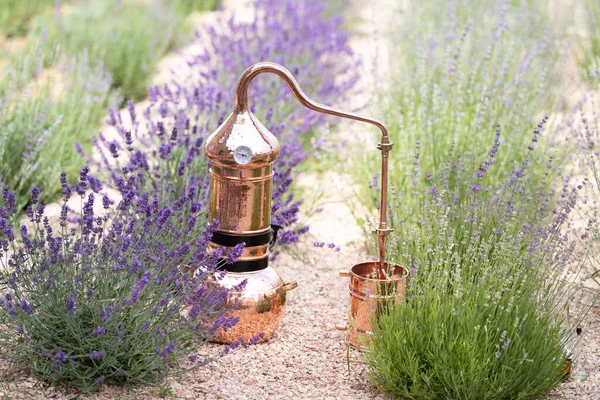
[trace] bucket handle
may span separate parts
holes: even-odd
[[[289,282],[285,283],[281,286],[275,289],[271,289],[265,292],[264,294],[264,298],[267,299],[273,298],[279,294],[292,290],[298,287],[298,285],[297,281],[291,281],[293,282]]]

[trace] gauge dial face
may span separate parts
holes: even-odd
[[[248,147],[243,145],[236,148],[233,155],[234,156],[234,160],[239,164],[244,165],[249,163],[252,159],[252,150]]]

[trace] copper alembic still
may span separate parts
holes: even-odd
[[[241,243],[245,243],[244,251],[238,261],[223,267],[227,272],[219,284],[227,288],[233,288],[246,281],[244,288],[241,292],[230,292],[231,301],[237,302],[233,313],[240,320],[232,329],[218,332],[216,342],[229,343],[239,338],[249,339],[263,332],[262,342],[271,338],[279,325],[286,306],[286,293],[298,286],[296,282],[285,282],[269,264],[270,249],[275,244],[278,226],[271,225],[271,209],[273,178],[273,166],[280,153],[279,141],[255,116],[249,109],[248,88],[254,78],[263,73],[274,73],[284,81],[301,104],[314,111],[369,123],[378,127],[382,131],[381,141],[378,146],[382,156],[380,224],[376,230],[379,248],[379,261],[359,263],[343,276],[351,276],[350,290],[351,308],[347,329],[349,345],[360,347],[371,330],[371,312],[373,305],[381,307],[389,299],[395,299],[401,294],[406,271],[400,266],[385,262],[386,240],[391,231],[387,224],[387,201],[388,155],[393,145],[389,140],[387,128],[379,121],[352,113],[343,111],[314,102],[305,95],[292,75],[284,66],[270,62],[262,62],[249,67],[240,77],[236,91],[234,110],[209,137],[205,145],[205,154],[210,164],[210,220],[219,220],[219,229],[214,233],[209,246],[209,251],[221,247],[231,248]]]

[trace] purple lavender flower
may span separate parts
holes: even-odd
[[[152,271],[148,270],[146,270],[143,275],[141,279],[134,285],[132,290],[130,299],[128,303],[128,304],[132,304],[137,302],[141,291],[149,284],[150,280],[150,276],[152,275]]]
[[[102,203],[103,207],[105,210],[109,209],[111,204],[113,203],[110,199],[106,193],[105,192],[102,196]]]
[[[59,363],[63,363],[67,361],[67,358],[65,353],[58,348],[57,348],[53,360]]]
[[[22,308],[25,313],[31,315],[35,313],[35,308],[24,299],[21,299],[19,303],[20,307]]]
[[[74,147],[76,151],[79,155],[81,158],[85,157],[85,153],[82,146],[80,142],[78,141],[79,142],[75,142]]]
[[[471,190],[474,192],[478,192],[482,190],[482,186],[479,184],[475,184],[471,185]]]
[[[119,147],[117,142],[113,141],[109,144],[109,149],[114,159],[119,157],[119,152],[118,154]]]
[[[23,240],[27,240],[29,236],[27,228],[25,225],[22,225],[20,228],[21,238],[22,236]]]
[[[2,190],[2,194],[4,202],[4,207],[11,212],[16,213],[17,210],[16,205],[16,197],[14,193],[9,190],[7,186],[4,186]]]
[[[105,352],[101,351],[94,350],[89,354],[89,358],[92,360],[99,360],[103,358]]]
[[[113,306],[107,305],[101,312],[100,310],[100,315],[102,322],[105,322],[112,316],[114,308]]]
[[[74,310],[76,306],[76,297],[74,296],[69,296],[66,300],[66,308],[69,313],[72,313]]]
[[[165,159],[167,159],[168,158],[173,146],[169,143],[164,143],[166,144],[161,145],[159,149],[160,158]]]
[[[226,263],[231,264],[235,263],[242,254],[245,246],[245,243],[240,243],[231,249],[226,255]]]
[[[136,124],[136,117],[135,108],[135,104],[131,99],[127,101],[127,107],[131,120],[132,124]]]
[[[104,327],[100,326],[99,326],[93,330],[93,334],[95,334],[97,336],[102,336],[106,334],[106,331]]]
[[[60,177],[60,181],[62,189],[62,193],[64,197],[64,202],[68,201],[71,196],[72,192],[71,186],[69,184],[67,180],[66,172],[62,172]]]
[[[33,186],[30,190],[31,197],[31,201],[33,204],[37,204],[39,200],[40,189],[36,186]]]

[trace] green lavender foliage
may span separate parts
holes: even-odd
[[[25,199],[30,187],[36,185],[43,189],[42,202],[52,201],[60,189],[55,178],[62,170],[73,176],[81,166],[81,159],[76,149],[77,142],[85,149],[91,148],[91,139],[97,124],[108,106],[116,104],[117,98],[111,90],[111,77],[102,66],[90,66],[89,59],[83,55],[69,58],[44,42],[40,42],[26,50],[8,66],[0,82],[0,160],[0,175],[9,188],[17,193],[18,198]],[[19,204],[19,209],[23,208],[26,204]],[[44,75],[48,71],[52,71],[50,75]]]
[[[109,0],[92,0],[74,4],[73,12],[64,14],[56,13],[39,15],[31,21],[30,37],[36,37],[45,32],[50,43],[61,46],[66,51],[73,54],[86,54],[94,66],[105,66],[112,76],[112,84],[114,88],[119,87],[124,99],[139,99],[145,97],[147,93],[146,88],[159,60],[174,43],[176,37],[184,26],[183,16],[175,11],[175,7],[164,1],[154,1],[147,4],[129,1]]]
[[[10,37],[23,35],[27,30],[26,25],[33,16],[52,7],[55,2],[54,0],[0,0],[0,32]]]
[[[445,165],[434,174],[423,172],[419,155],[415,153],[410,189],[417,200],[416,207],[405,207],[402,194],[395,192],[391,201],[390,217],[396,232],[388,248],[389,258],[409,268],[411,272],[403,301],[377,319],[372,349],[367,355],[376,384],[393,397],[419,399],[515,399],[536,398],[560,382],[565,355],[564,347],[573,329],[565,322],[568,305],[573,313],[578,306],[585,313],[586,304],[570,303],[581,284],[580,279],[589,266],[585,250],[570,219],[584,184],[567,177],[560,183],[550,179],[557,173],[551,159],[542,166],[532,166],[534,139],[525,157],[517,162],[500,184],[489,178],[500,166],[493,161],[502,151],[500,132],[486,160],[469,153],[461,153],[451,147]],[[535,175],[541,167],[546,170],[537,184]]]
[[[589,83],[596,86],[600,84],[600,3],[596,0],[582,1],[585,12],[585,19],[587,31],[589,38],[589,43],[584,46],[584,54],[582,62],[583,75],[585,80]]]
[[[216,9],[219,3],[219,0],[175,0],[176,10],[185,15],[195,11],[211,11]]]
[[[592,96],[578,104],[575,112],[565,122],[569,135],[581,146],[576,159],[579,164],[577,173],[585,177],[585,193],[580,204],[577,209],[580,221],[583,226],[580,236],[585,243],[588,237],[593,238],[587,249],[592,253],[592,259],[594,263],[586,275],[600,285],[600,250],[597,245],[600,241],[600,206],[599,202],[600,188],[600,117],[597,111],[597,99]]]
[[[534,399],[560,382],[564,359],[560,328],[547,316],[539,318],[520,310],[518,323],[510,319],[515,312],[497,314],[496,310],[510,306],[505,296],[486,309],[481,306],[482,291],[468,287],[465,295],[458,300],[455,296],[428,291],[417,299],[395,307],[391,312],[380,319],[380,326],[370,358],[376,381],[381,389],[393,397],[419,399]],[[535,309],[537,305],[531,298],[518,300],[516,307],[527,307]],[[506,330],[496,331],[496,325],[506,326]],[[498,350],[508,342],[508,349]]]

